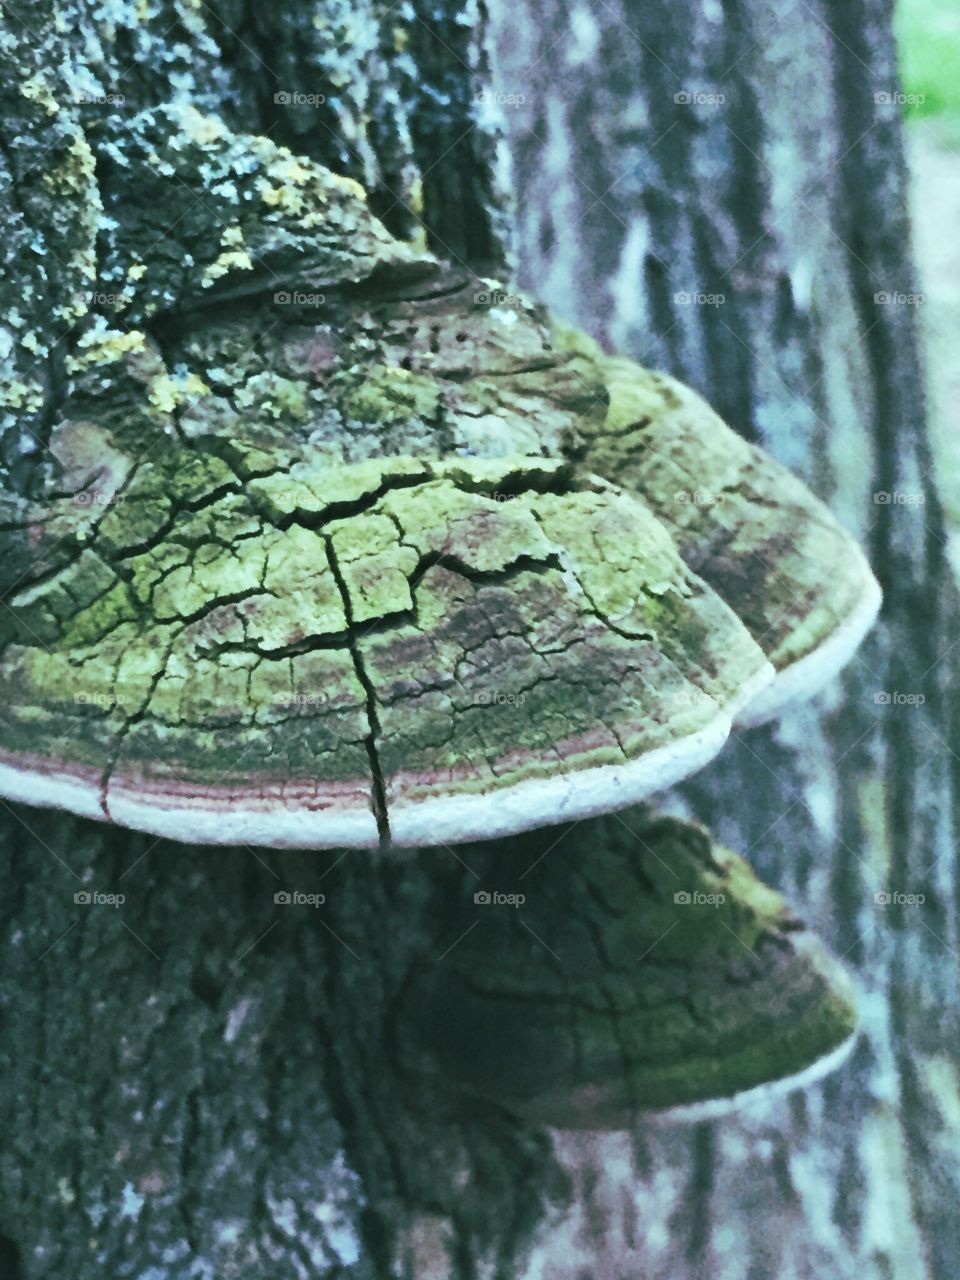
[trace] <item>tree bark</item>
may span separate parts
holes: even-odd
[[[874,94],[896,90],[889,11],[875,0],[801,6],[609,3],[594,13],[553,4],[494,5],[490,22],[455,5],[248,4],[225,0],[209,9],[183,3],[118,6],[110,21],[86,3],[6,8],[19,68],[65,73],[71,96],[98,93],[73,76],[82,64],[124,105],[64,99],[53,113],[11,61],[2,77],[8,115],[0,155],[16,191],[4,251],[10,299],[36,343],[9,356],[3,462],[10,492],[26,492],[63,393],[66,361],[89,314],[52,316],[52,306],[89,289],[116,246],[95,207],[137,197],[117,157],[130,137],[130,115],[182,95],[239,131],[261,133],[364,183],[387,225],[474,269],[496,270],[509,232],[522,283],[596,336],[693,383],[737,428],[799,472],[867,544],[887,596],[882,625],[836,689],[773,729],[744,734],[709,771],[666,802],[703,820],[785,892],[862,978],[866,1029],[852,1062],[825,1085],[731,1121],[600,1137],[551,1134],[425,1088],[398,1055],[395,1019],[418,968],[458,942],[478,873],[496,876],[498,854],[427,850],[395,860],[358,854],[195,849],[16,805],[3,805],[5,975],[0,985],[3,1049],[0,1272],[5,1276],[241,1277],[602,1278],[848,1277],[941,1280],[956,1268],[960,1086],[955,1068],[958,951],[954,821],[956,694],[949,688],[959,618],[928,461],[912,307],[874,295],[911,293],[899,120]],[[513,217],[502,206],[503,127],[517,182]],[[74,154],[70,191],[44,185],[43,175]],[[876,892],[924,894],[924,906],[875,905]],[[323,907],[275,903],[275,893],[324,894]],[[74,902],[92,891],[126,897],[122,904]],[[682,302],[681,294],[724,296],[717,306]],[[674,102],[677,93],[725,100]]]

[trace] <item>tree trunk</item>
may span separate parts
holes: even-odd
[[[120,163],[132,115],[185,92],[197,107],[360,179],[387,225],[474,269],[497,270],[508,234],[524,285],[600,338],[695,384],[732,423],[800,473],[866,543],[887,595],[882,625],[836,689],[773,729],[745,734],[666,806],[698,816],[786,892],[862,978],[866,1029],[852,1062],[823,1086],[725,1121],[599,1137],[551,1134],[427,1090],[401,1059],[395,1019],[417,969],[458,942],[478,873],[496,874],[497,851],[426,850],[394,860],[360,854],[196,849],[21,806],[3,805],[4,937],[0,1275],[17,1277],[410,1277],[416,1280],[750,1277],[940,1280],[956,1268],[960,1086],[954,1061],[958,999],[952,672],[958,615],[929,468],[912,307],[874,296],[911,294],[899,119],[876,95],[897,89],[888,8],[871,0],[815,6],[611,3],[594,12],[545,1],[472,12],[457,6],[315,3],[117,4],[112,19],[80,1],[6,11],[16,59],[4,69],[0,161],[16,193],[4,248],[6,328],[38,337],[7,355],[3,464],[10,493],[26,492],[63,394],[66,362],[89,315],[50,312],[97,280],[116,249],[108,224],[95,239],[92,213],[138,196]],[[503,213],[501,161],[509,149],[518,193],[514,217]],[[54,67],[67,86],[51,111],[40,82]],[[875,905],[877,892],[925,895],[923,906]],[[275,901],[291,891],[326,897],[322,907]],[[124,902],[75,902],[94,890]]]

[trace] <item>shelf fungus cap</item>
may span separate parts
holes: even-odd
[[[581,464],[613,480],[643,500],[671,532],[685,561],[731,605],[773,664],[777,677],[742,710],[737,723],[748,726],[773,720],[791,705],[815,695],[846,666],[876,619],[882,602],[881,589],[858,543],[805,484],[765,452],[733,432],[699,394],[668,375],[643,368],[628,358],[606,355],[589,339],[573,330],[556,329],[558,347],[590,356],[607,391],[608,409],[591,427]]]
[[[731,609],[683,564],[668,533],[641,503],[599,480],[572,482],[565,464],[522,457],[491,460],[390,457],[346,463],[307,449],[294,470],[244,478],[217,453],[169,440],[126,480],[123,492],[62,567],[10,595],[0,625],[0,792],[13,799],[58,807],[185,841],[307,846],[413,845],[494,837],[625,806],[701,767],[720,749],[740,708],[773,676],[769,663]]]
[[[704,1119],[816,1080],[841,1062],[853,1044],[857,1023],[855,992],[846,971],[794,915],[780,896],[758,881],[742,858],[714,843],[705,829],[673,819],[649,820],[633,809],[620,816],[590,820],[571,830],[546,829],[524,838],[522,850],[468,845],[463,858],[493,892],[482,891],[441,958],[416,975],[397,1021],[400,1055],[411,1080],[435,1079],[435,1089],[496,1105],[532,1123],[564,1129],[605,1130],[630,1128],[639,1121]]]

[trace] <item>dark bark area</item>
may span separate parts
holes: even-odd
[[[957,890],[954,833],[957,609],[931,477],[910,306],[874,303],[876,292],[910,292],[899,121],[874,95],[895,88],[888,6],[871,0],[810,6],[688,3],[569,10],[551,3],[494,8],[492,90],[526,100],[504,108],[517,182],[514,248],[523,284],[606,341],[691,381],[740,430],[799,472],[867,543],[887,594],[883,624],[838,688],[775,729],[748,734],[671,803],[698,816],[782,889],[858,972],[865,990],[865,1034],[850,1065],[825,1085],[732,1121],[611,1136],[548,1137],[488,1108],[441,1096],[401,1070],[392,1019],[419,964],[457,942],[476,880],[447,849],[400,859],[187,848],[17,806],[3,806],[3,1132],[0,1271],[5,1276],[241,1277],[606,1277],[942,1279],[958,1264]],[[225,3],[200,14],[192,4],[162,5],[144,21],[122,4],[114,27],[78,3],[71,35],[46,33],[54,6],[6,7],[11,30],[28,21],[38,63],[67,47],[101,48],[100,84],[127,95],[129,112],[166,101],[186,74],[195,103],[362,180],[393,230],[425,228],[436,251],[480,267],[498,257],[497,126],[471,127],[487,64],[481,24],[453,7]],[[5,262],[48,340],[34,433],[54,417],[67,324],[49,319],[50,299],[78,287],[71,256],[41,279],[25,233],[36,223],[71,247],[87,233],[64,218],[84,206],[84,190],[58,202],[33,185],[60,154],[15,139],[52,128],[40,104],[32,115],[17,96],[0,151],[18,186]],[[82,105],[66,115],[124,142],[124,114]],[[14,471],[36,454],[14,414],[4,461]],[[924,907],[875,907],[877,891],[926,894]],[[275,904],[275,892],[324,893],[323,908]],[[126,895],[122,906],[74,903],[77,891]],[[275,102],[279,92],[324,95],[320,108]],[[880,691],[925,695],[923,706],[875,702]],[[679,303],[676,293],[725,294],[717,307]],[[675,103],[675,93],[724,94],[721,105]],[[923,495],[924,501],[875,503],[876,492]]]
[[[497,1274],[509,1275],[515,1250],[528,1240],[545,1199],[561,1187],[544,1135],[524,1131],[493,1106],[472,1111],[400,1070],[393,1014],[413,973],[453,945],[475,916],[472,875],[447,850],[382,862],[337,852],[295,853],[245,849],[199,850],[41,813],[5,807],[5,974],[3,992],[3,1231],[21,1260],[3,1276],[358,1276],[471,1274],[482,1255]],[[276,902],[282,893],[324,896],[322,906]],[[120,905],[75,902],[83,892],[124,896]]]

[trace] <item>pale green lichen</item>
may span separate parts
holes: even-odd
[[[248,252],[242,249],[231,249],[223,252],[211,263],[205,268],[200,282],[202,287],[207,288],[216,280],[226,275],[232,271],[253,271],[253,262]]]
[[[145,347],[145,334],[139,330],[110,330],[102,320],[98,325],[88,330],[77,342],[74,353],[66,357],[67,373],[79,374],[93,366],[111,364],[122,360],[128,353],[143,351]]]
[[[350,418],[373,424],[405,421],[412,418],[430,419],[436,414],[440,397],[440,388],[436,380],[428,375],[417,375],[402,368],[383,366],[370,369],[361,383],[344,398],[345,411]]]
[[[17,379],[7,382],[0,379],[0,407],[26,413],[39,412],[42,407],[44,399],[44,388],[40,382],[27,383]]]
[[[180,406],[197,397],[209,395],[211,390],[198,375],[190,373],[180,377],[172,377],[168,375],[160,375],[151,380],[148,396],[150,404],[164,413],[171,413]]]
[[[239,408],[256,410],[272,419],[285,419],[295,423],[302,423],[308,419],[310,410],[308,399],[309,385],[306,381],[287,378],[265,371],[249,379],[235,392],[234,400]]]
[[[39,74],[32,76],[21,82],[20,89],[24,97],[41,105],[50,116],[55,115],[61,108],[44,75]]]

